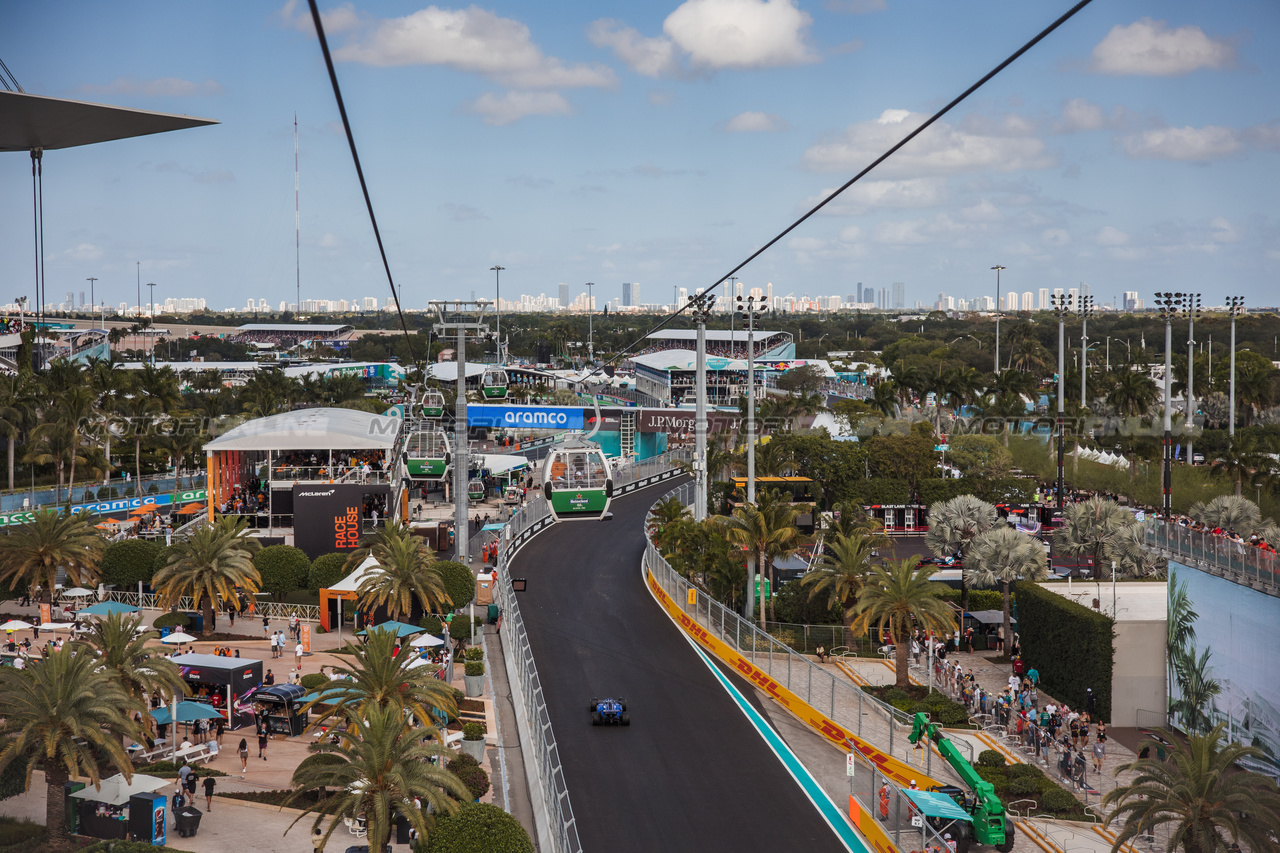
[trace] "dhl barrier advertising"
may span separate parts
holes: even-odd
[[[663,589],[652,572],[646,571],[646,579],[652,593],[662,604],[677,625],[715,656],[732,667],[743,677],[789,710],[805,723],[843,751],[855,749],[882,774],[903,787],[915,780],[924,788],[944,784],[922,774],[918,769],[881,751],[842,727],[807,703],[727,644],[716,637],[682,610]]]

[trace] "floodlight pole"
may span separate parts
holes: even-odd
[[[1194,361],[1195,355],[1194,322],[1199,312],[1201,301],[1201,294],[1197,293],[1187,294],[1187,307],[1189,323],[1188,338],[1188,379],[1186,395],[1186,409],[1184,429],[1187,435],[1186,448],[1186,461],[1188,465],[1194,465],[1193,450],[1193,437],[1194,417],[1196,409],[1194,395]]]
[[[1063,510],[1065,505],[1064,492],[1064,484],[1065,444],[1064,440],[1065,422],[1065,340],[1064,322],[1066,314],[1071,311],[1071,300],[1063,294],[1054,294],[1052,298],[1052,308],[1058,320],[1058,333],[1059,351],[1057,385],[1057,486],[1056,505],[1059,510]]]
[[[443,339],[448,332],[456,332],[457,389],[455,407],[455,434],[452,464],[453,470],[455,545],[455,560],[469,567],[469,505],[468,500],[469,454],[467,416],[465,343],[468,332],[475,337],[486,335],[490,328],[482,320],[489,304],[486,299],[472,302],[457,301],[451,302],[432,301],[429,305],[437,311],[439,322],[435,324],[434,331]]]
[[[736,296],[737,305],[735,313],[743,313],[746,322],[748,334],[747,373],[747,440],[747,503],[754,504],[756,499],[755,476],[755,431],[754,372],[754,323],[763,313],[763,304],[756,305],[754,296],[748,296],[745,302],[741,296]],[[751,572],[748,570],[746,582],[746,595],[743,616],[750,619],[753,612],[753,594]]]
[[[1090,294],[1080,297],[1079,313],[1082,319],[1081,354],[1081,409],[1087,408],[1087,356],[1088,350],[1087,321],[1093,314],[1093,298]]]
[[[1171,393],[1172,369],[1171,359],[1172,343],[1172,320],[1180,311],[1183,304],[1184,293],[1161,292],[1156,294],[1156,302],[1166,326],[1166,342],[1164,384],[1163,429],[1163,452],[1162,517],[1167,521],[1171,518],[1172,454]]]
[[[1229,408],[1228,429],[1229,437],[1233,437],[1235,433],[1235,384],[1236,380],[1235,361],[1236,335],[1236,318],[1243,309],[1243,297],[1234,297],[1228,297],[1228,305],[1230,317],[1230,341],[1229,396]]]
[[[1001,265],[997,265],[990,268],[997,272],[997,293],[995,317],[994,371],[997,377],[999,376],[999,365],[1000,361],[999,354],[1001,298],[1000,272],[1007,268]]]
[[[693,298],[694,305],[690,312],[697,323],[695,397],[695,457],[694,461],[695,489],[694,521],[702,521],[706,518],[708,493],[707,448],[706,346],[705,341],[705,328],[711,311],[712,297],[708,294],[701,294]]]

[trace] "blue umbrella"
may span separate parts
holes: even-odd
[[[182,701],[177,704],[177,720],[181,723],[188,723],[203,719],[215,719],[225,717],[222,713],[203,703],[191,701]],[[158,709],[154,709],[150,712],[159,725],[168,725],[172,719],[170,707],[163,707]]]
[[[138,607],[118,602],[110,601],[95,604],[77,611],[78,614],[98,616],[104,616],[116,613],[134,613],[140,610]]]
[[[388,621],[356,633],[359,635],[367,634],[367,630],[385,630],[395,632],[397,637],[401,637],[410,636],[417,633],[421,633],[424,629],[418,626],[406,623],[395,621]]]

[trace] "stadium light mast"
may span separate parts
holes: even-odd
[[[1001,296],[1000,275],[1001,271],[1008,268],[1001,265],[996,265],[990,268],[997,272],[997,292],[995,318],[994,372],[998,378],[1000,372],[999,367],[1000,360],[999,355],[1000,324],[1001,308]]]
[[[1094,297],[1090,295],[1085,295],[1080,298],[1079,313],[1082,320],[1081,354],[1081,400],[1080,405],[1082,410],[1087,407],[1087,355],[1088,351],[1087,322],[1094,314]]]
[[[754,504],[756,499],[755,476],[755,412],[754,389],[754,323],[763,316],[765,308],[762,298],[758,303],[753,296],[748,296],[745,301],[742,296],[737,296],[735,313],[743,315],[746,323],[748,334],[747,367],[747,438],[747,492],[746,499],[748,503]],[[753,609],[752,580],[748,571],[744,617],[751,618]]]
[[[695,457],[694,462],[695,484],[695,496],[694,519],[699,522],[705,519],[707,511],[708,487],[707,452],[706,340],[706,324],[710,317],[715,298],[705,293],[693,297],[690,313],[697,326],[695,396],[696,405],[695,422]]]
[[[1185,422],[1184,427],[1187,436],[1186,447],[1186,460],[1189,465],[1194,464],[1193,453],[1193,436],[1194,418],[1196,411],[1194,395],[1194,364],[1195,354],[1194,323],[1200,314],[1201,300],[1201,293],[1188,293],[1186,307],[1189,321],[1188,336],[1188,380],[1186,394]]]
[[[1230,318],[1230,350],[1229,387],[1229,408],[1228,429],[1229,437],[1233,437],[1235,433],[1235,395],[1236,379],[1235,360],[1236,338],[1236,319],[1243,311],[1243,297],[1228,297],[1227,302]]]
[[[1054,294],[1051,299],[1052,310],[1058,319],[1059,345],[1057,388],[1057,484],[1056,505],[1059,510],[1064,509],[1064,481],[1065,445],[1064,441],[1065,419],[1065,338],[1064,323],[1066,315],[1072,311],[1072,300],[1065,294]]]
[[[1155,301],[1166,326],[1166,339],[1163,406],[1163,451],[1162,516],[1167,521],[1171,519],[1172,457],[1171,393],[1172,370],[1171,356],[1172,348],[1172,320],[1181,312],[1185,296],[1182,292],[1158,292]]]
[[[430,301],[429,306],[437,312],[439,320],[434,326],[434,331],[443,340],[450,331],[456,335],[457,390],[455,408],[455,434],[453,456],[453,483],[455,543],[455,561],[469,566],[469,507],[468,500],[469,454],[467,417],[465,345],[468,336],[481,341],[489,332],[489,327],[483,320],[490,303],[486,300],[473,301]]]
[[[496,264],[489,269],[495,272],[495,332],[497,339],[497,352],[499,365],[503,365],[505,361],[503,356],[500,317],[501,313],[500,284],[500,272],[506,268]]]

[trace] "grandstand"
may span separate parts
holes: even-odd
[[[744,329],[734,331],[708,329],[705,333],[707,355],[743,360],[747,357],[748,332]],[[754,334],[754,349],[756,359],[791,359],[795,357],[795,347],[792,335],[788,332],[756,330]],[[639,354],[646,354],[676,349],[693,350],[696,345],[697,331],[693,330],[663,329],[648,336],[649,343]]]
[[[237,343],[282,345],[288,340],[294,343],[305,342],[314,342],[329,346],[344,347],[354,334],[354,326],[343,324],[287,324],[253,323],[239,326],[230,340]]]

